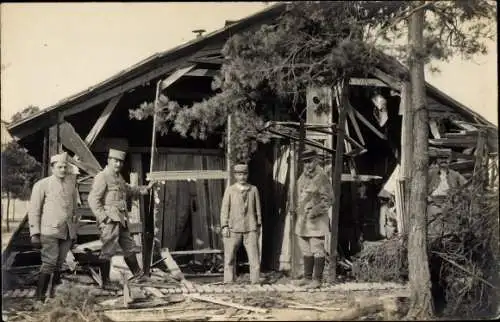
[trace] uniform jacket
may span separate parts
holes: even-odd
[[[231,232],[248,232],[257,230],[257,226],[261,226],[261,207],[258,189],[252,185],[248,185],[246,203],[244,200],[242,192],[238,184],[233,184],[226,189],[222,202],[221,211],[221,227],[228,226]]]
[[[88,197],[88,203],[99,224],[107,217],[109,217],[113,221],[125,224],[128,215],[127,210],[127,197],[132,196],[136,196],[142,194],[147,194],[147,188],[144,186],[132,186],[125,182],[121,174],[116,174],[109,168],[107,167],[97,174],[94,179],[91,190]]]
[[[465,184],[467,181],[459,172],[449,169],[446,177],[449,189],[455,189]],[[438,186],[440,182],[440,171],[438,167],[434,166],[429,170],[429,177],[428,194],[430,195]]]
[[[329,233],[329,222],[328,211],[333,201],[333,192],[330,181],[324,171],[318,166],[315,171],[313,177],[308,177],[303,173],[299,178],[297,184],[298,197],[297,214],[297,219],[295,229],[296,234],[303,237],[322,237]]]
[[[69,233],[70,239],[76,239],[77,223],[77,218],[75,212],[77,207],[78,193],[76,187],[76,183],[71,177],[67,176],[62,180],[52,175],[42,179],[35,183],[32,190],[28,215],[30,227],[30,236],[38,234],[55,237],[61,239],[66,239]]]

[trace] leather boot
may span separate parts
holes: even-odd
[[[40,273],[37,288],[35,295],[36,300],[39,301],[44,302],[46,297],[45,295],[48,287],[49,281],[50,283],[51,274],[44,273]]]
[[[102,289],[114,291],[117,291],[121,289],[110,282],[110,274],[111,264],[110,260],[102,260],[100,267],[102,283]]]
[[[314,265],[314,257],[312,256],[305,256],[303,257],[304,267],[304,273],[303,278],[296,284],[299,286],[303,286],[307,285],[312,282],[312,277]]]
[[[313,281],[309,286],[309,288],[317,288],[321,287],[325,262],[325,257],[314,257],[314,268]]]
[[[133,275],[129,280],[132,281],[140,283],[145,281],[148,279],[144,276],[143,272],[138,263],[136,255],[132,255],[130,256],[124,257],[124,260],[131,271]]]

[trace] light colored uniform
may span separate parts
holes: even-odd
[[[304,256],[312,256],[325,257],[324,240],[324,236],[329,233],[329,221],[328,212],[333,200],[333,193],[330,181],[328,177],[321,167],[317,166],[311,178],[304,173],[300,176],[297,183],[298,195],[297,218],[295,229],[295,233],[299,238],[299,246]]]
[[[115,174],[111,168],[107,167],[95,176],[88,199],[89,205],[92,211],[96,217],[101,234],[100,238],[103,243],[100,258],[109,260],[116,253],[118,245],[122,248],[125,257],[131,255],[135,255],[135,249],[136,245],[130,234],[128,226],[127,197],[134,195],[147,194],[148,192],[147,188],[143,186],[132,186],[127,183],[120,174]],[[102,221],[108,216],[112,221],[106,224]]]
[[[259,194],[258,190],[255,186],[247,184],[243,186],[237,183],[228,187],[224,194],[221,209],[221,228],[228,227],[230,232],[230,237],[224,237],[224,256],[225,260],[224,277],[224,282],[232,282],[234,279],[234,268],[236,252],[243,241],[250,265],[250,278],[252,282],[259,282],[260,267],[258,243],[258,231],[261,225],[261,207]]]
[[[74,179],[68,176],[63,179],[60,179],[52,175],[37,182],[33,187],[32,191],[28,216],[30,228],[30,235],[40,234],[41,244],[42,244],[41,255],[42,264],[41,271],[49,274],[59,269],[64,261],[73,241],[77,236],[77,218],[75,211],[77,206],[78,194]]]

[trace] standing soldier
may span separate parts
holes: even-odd
[[[153,186],[153,181],[147,186],[140,186],[134,187],[125,182],[120,173],[125,159],[126,153],[116,149],[109,149],[107,165],[102,171],[95,176],[88,198],[89,206],[96,217],[100,233],[100,238],[103,244],[100,255],[102,280],[104,288],[113,288],[109,285],[110,279],[111,256],[115,255],[118,245],[122,248],[125,262],[133,274],[132,280],[143,281],[143,274],[134,251],[136,245],[129,231],[128,223],[127,202],[127,196],[143,195],[147,194]]]
[[[50,163],[52,175],[42,179],[35,183],[32,190],[28,217],[32,244],[37,248],[41,248],[41,258],[42,262],[36,295],[36,300],[43,301],[52,275],[52,280],[50,296],[54,297],[55,287],[60,281],[60,269],[72,244],[72,240],[76,240],[77,218],[75,213],[78,197],[75,181],[67,175],[67,153],[51,156]]]
[[[248,173],[248,166],[244,164],[236,164],[234,168],[235,183],[227,188],[224,194],[221,209],[221,225],[224,242],[224,283],[230,283],[234,282],[234,266],[236,259],[236,253],[242,241],[247,253],[250,266],[250,280],[253,285],[259,283],[260,277],[260,264],[258,243],[261,225],[261,209],[259,193],[257,187],[247,183]]]
[[[324,245],[325,235],[329,233],[329,223],[328,210],[332,204],[333,194],[331,184],[328,177],[318,164],[317,159],[317,154],[315,150],[305,150],[302,156],[304,164],[304,170],[298,180],[297,187],[298,194],[297,219],[295,233],[298,237],[299,242],[299,247],[303,255],[304,269],[304,274],[303,279],[299,281],[299,285],[303,286],[307,285],[312,288],[317,288],[321,286],[322,277],[325,264],[325,252]]]

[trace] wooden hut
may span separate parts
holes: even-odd
[[[85,200],[94,174],[105,165],[107,149],[111,146],[128,148],[128,155],[123,172],[126,180],[136,184],[144,184],[150,168],[152,133],[152,119],[141,121],[130,119],[128,110],[137,108],[141,103],[154,101],[157,82],[163,81],[161,93],[185,106],[214,95],[211,82],[223,63],[221,48],[231,35],[255,29],[274,20],[285,9],[285,4],[278,4],[251,16],[229,24],[217,31],[196,38],[188,43],[150,57],[96,85],[18,122],[8,125],[11,135],[38,160],[43,163],[44,175],[48,174],[48,162],[50,155],[66,149],[82,172],[77,179],[82,205],[78,210],[83,217],[78,239],[79,245],[97,238],[97,226]],[[408,112],[404,98],[407,84],[400,76],[407,74],[406,68],[389,58],[390,69],[381,68],[369,78],[351,79],[349,100],[354,110],[348,121],[349,134],[361,141],[366,151],[353,159],[358,172],[353,174],[346,166],[342,186],[339,235],[342,243],[353,245],[352,239],[358,239],[362,233],[367,238],[375,238],[379,206],[376,196],[399,163],[401,167],[400,182],[405,180],[408,159],[404,148],[408,143],[404,123]],[[220,250],[219,211],[225,183],[222,178],[205,180],[188,181],[186,176],[179,172],[176,180],[168,180],[159,193],[160,201],[159,216],[156,221],[155,237],[162,248],[168,248],[172,251],[199,249]],[[297,175],[297,148],[292,139],[275,137],[269,144],[260,146],[250,163],[250,181],[259,187],[263,206],[262,269],[289,269],[292,258],[293,242],[289,237],[292,221],[289,211],[291,173]],[[431,120],[431,143],[436,153],[447,154],[464,161],[455,162],[453,166],[465,169],[474,167],[470,162],[475,145],[477,133],[484,129],[490,134],[490,152],[496,148],[496,128],[482,117],[427,83],[428,106]],[[204,142],[171,133],[156,138],[154,171],[207,170],[227,170],[226,152],[219,147],[221,136],[215,132]],[[19,266],[34,265],[39,254],[31,248],[26,219],[13,237],[3,255],[6,270]],[[144,219],[149,208],[149,198],[131,201],[130,210],[133,232],[139,234],[143,231]],[[386,101],[388,115],[373,114],[377,106],[372,99],[375,89]],[[308,133],[306,137],[332,148],[332,140]],[[366,185],[368,189],[361,196],[357,193],[360,174],[367,176]],[[404,196],[398,193],[397,201],[402,213]],[[305,122],[314,122],[312,113]]]

